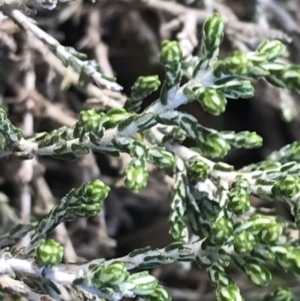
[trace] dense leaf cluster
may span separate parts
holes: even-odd
[[[228,275],[225,268],[234,263],[258,286],[267,286],[272,278],[271,265],[300,274],[300,249],[296,240],[290,237],[289,231],[300,226],[300,188],[299,141],[270,155],[266,161],[251,165],[236,172],[232,166],[220,161],[232,148],[253,148],[262,146],[262,138],[255,133],[246,131],[237,133],[230,131],[219,131],[205,127],[189,114],[178,111],[178,106],[197,100],[204,110],[214,115],[221,115],[226,109],[227,99],[250,98],[255,93],[251,81],[261,78],[276,86],[300,92],[300,67],[282,63],[279,57],[286,49],[280,41],[263,41],[253,53],[235,52],[223,60],[218,59],[219,49],[224,36],[224,20],[216,13],[204,23],[200,54],[192,60],[195,64],[187,82],[182,85],[183,59],[179,44],[175,41],[163,41],[159,59],[165,70],[165,79],[161,87],[160,98],[140,113],[142,100],[161,86],[157,76],[139,77],[134,85],[123,109],[113,109],[107,112],[99,112],[93,109],[81,112],[79,119],[73,128],[62,127],[49,133],[37,133],[31,137],[23,137],[22,132],[11,123],[4,110],[0,109],[1,156],[15,155],[31,159],[33,155],[48,155],[62,159],[75,159],[91,151],[95,151],[116,156],[123,152],[130,154],[132,159],[125,170],[125,185],[135,193],[145,188],[149,176],[147,164],[152,163],[168,171],[174,178],[174,192],[171,206],[170,231],[176,242],[163,249],[151,251],[147,248],[133,251],[123,259],[110,262],[100,261],[82,275],[78,274],[72,281],[73,285],[109,300],[118,300],[124,296],[129,297],[141,296],[147,300],[156,301],[170,300],[170,295],[148,271],[129,273],[134,266],[144,269],[176,261],[193,261],[206,272],[216,289],[216,294],[219,301],[243,300],[238,287]],[[8,246],[29,231],[33,231],[31,243],[25,251],[26,256],[33,259],[38,266],[50,268],[61,263],[63,252],[62,246],[47,237],[62,222],[98,214],[111,188],[98,180],[70,191],[42,220],[29,225],[19,226],[0,239],[0,247]],[[250,194],[272,201],[280,201],[288,205],[295,219],[294,223],[286,223],[275,216],[259,213],[250,205]],[[292,291],[279,287],[275,292],[264,300],[293,300]],[[193,138],[197,146],[189,149],[179,144],[187,137]],[[68,60],[63,62],[82,69],[82,64],[73,59],[69,50]],[[193,244],[189,240],[192,234],[198,239]],[[2,257],[9,262],[11,258],[6,254]]]

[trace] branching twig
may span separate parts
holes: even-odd
[[[29,43],[30,47],[42,54],[44,60],[62,76],[63,80],[72,84],[75,86],[89,97],[95,98],[97,99],[97,103],[101,103],[104,108],[122,108],[125,102],[125,97],[119,93],[114,92],[109,90],[102,90],[98,87],[91,83],[87,83],[79,84],[79,76],[73,69],[65,67],[61,61],[46,47],[44,43],[34,36],[28,33]]]
[[[94,68],[92,64],[87,61],[82,61],[75,56],[69,51],[64,47],[56,40],[38,27],[27,17],[18,10],[8,10],[4,13],[14,20],[21,26],[26,30],[31,31],[35,35],[42,41],[52,48],[56,55],[77,70],[84,73],[87,77],[91,78],[98,84],[110,90],[116,91],[120,91],[123,89],[118,84],[107,79],[99,72]]]

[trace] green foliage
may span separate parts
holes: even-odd
[[[295,300],[295,296],[291,290],[290,289],[286,289],[281,287],[279,287],[276,291],[272,293],[265,297],[264,301],[291,301]]]
[[[216,291],[217,299],[220,301],[241,301],[245,300],[241,297],[239,288],[238,288],[236,284],[231,282],[225,286],[221,285],[218,285]]]
[[[144,299],[148,301],[170,301],[172,299],[170,293],[165,290],[162,285],[157,285],[153,293],[150,295],[145,296]]]
[[[224,242],[231,236],[233,232],[233,228],[232,224],[229,220],[224,217],[222,217],[214,222],[212,225],[211,230],[212,239],[218,244],[222,244]]]
[[[235,251],[239,253],[250,252],[252,251],[256,244],[255,236],[251,233],[247,231],[242,231],[234,236],[234,247]]]
[[[203,25],[203,37],[199,56],[193,58],[196,63],[191,65],[191,76],[182,83],[183,58],[179,43],[175,41],[164,41],[161,46],[160,61],[165,70],[165,78],[162,84],[159,98],[141,113],[142,100],[159,89],[160,83],[157,75],[139,77],[133,86],[124,108],[101,113],[94,109],[82,111],[76,124],[72,128],[62,127],[49,133],[36,133],[31,137],[23,137],[22,132],[11,123],[4,110],[0,109],[0,147],[1,157],[12,156],[31,158],[35,155],[46,155],[62,159],[76,159],[92,150],[117,157],[124,151],[133,158],[124,170],[126,188],[138,193],[146,187],[149,175],[148,164],[153,164],[162,169],[166,169],[173,180],[173,194],[169,219],[171,234],[176,242],[159,250],[144,248],[130,252],[128,256],[107,261],[98,259],[90,263],[80,265],[79,272],[72,279],[72,285],[108,300],[119,300],[124,297],[134,298],[139,295],[149,301],[169,301],[171,296],[147,270],[161,265],[179,261],[195,262],[208,276],[216,290],[218,301],[244,300],[236,283],[229,278],[226,268],[234,263],[258,287],[267,286],[272,280],[273,267],[300,274],[300,256],[299,241],[289,233],[300,227],[300,183],[299,142],[295,142],[271,154],[265,161],[246,166],[238,171],[232,166],[217,160],[225,157],[232,148],[256,148],[262,146],[263,140],[257,133],[246,131],[241,132],[221,131],[205,127],[189,114],[178,110],[180,106],[196,100],[204,110],[213,115],[220,115],[225,111],[228,99],[251,98],[255,92],[250,80],[264,79],[276,86],[300,92],[300,67],[288,65],[279,60],[286,47],[280,42],[264,40],[255,51],[246,53],[237,51],[222,60],[218,59],[219,49],[224,36],[224,22],[219,14],[215,14]],[[54,266],[62,261],[63,247],[47,237],[61,223],[98,214],[111,189],[99,180],[95,180],[69,192],[46,216],[29,225],[19,225],[0,239],[0,247],[9,246],[28,233],[33,230],[30,244],[24,251],[26,260],[32,256],[41,268]],[[262,212],[250,205],[251,194],[269,201],[278,201],[288,206],[295,220],[289,221],[273,216],[271,210]],[[87,73],[86,68],[99,69],[90,62],[84,67],[81,61],[82,55],[71,49],[62,49],[66,52],[56,52],[60,59],[83,75]],[[275,292],[265,297],[265,300],[293,300],[293,294],[289,289],[278,288]],[[180,144],[188,137],[194,140],[196,146],[190,149]],[[50,272],[50,277],[68,277],[57,267]],[[12,258],[1,253],[0,259],[7,262]],[[145,270],[135,273],[129,271],[134,268]],[[196,238],[194,243],[189,242],[190,237]]]
[[[300,189],[300,179],[296,177],[288,175],[285,178],[275,184],[272,189],[275,196],[281,196],[290,198],[296,194],[299,193]]]
[[[92,273],[91,278],[91,284],[95,285],[98,289],[102,289],[106,290],[110,289],[116,292],[120,292],[125,291],[130,292],[130,297],[138,296],[142,296],[148,300],[157,300],[166,301],[170,300],[170,296],[168,292],[160,285],[158,283],[157,279],[149,274],[147,271],[131,274],[128,272],[123,262],[114,262],[105,267],[99,267]]]
[[[110,191],[110,187],[98,180],[89,183],[83,184],[79,189],[73,189],[40,221],[36,227],[35,233],[32,238],[32,244],[37,245],[59,225],[60,223],[73,220],[77,217],[87,217],[95,215],[102,209],[103,203],[105,199]]]
[[[224,36],[224,22],[219,14],[215,14],[207,20],[204,24],[203,29],[203,36],[199,55],[200,59],[199,62],[194,71],[194,76],[196,76],[200,70],[206,70],[212,67],[217,59],[219,52],[219,48],[223,40]]]
[[[223,93],[222,93],[217,90],[209,88],[207,88],[202,91],[198,91],[197,95],[196,93],[196,98],[197,100],[201,105],[204,110],[212,114],[213,115],[218,115],[222,114],[225,110],[227,103],[226,97],[225,97]]]
[[[155,76],[139,77],[131,89],[131,94],[129,98],[127,100],[125,104],[125,109],[130,112],[137,112],[140,110],[142,103],[143,99],[158,89],[160,85],[160,81],[158,77],[159,76],[153,75]]]
[[[217,86],[215,86],[215,87],[219,93],[223,93],[226,98],[236,99],[241,98],[250,98],[255,95],[254,94],[254,87],[252,86],[250,81],[245,81],[233,80]]]
[[[115,262],[105,267],[100,267],[93,273],[92,282],[98,287],[113,286],[118,285],[122,283],[128,279],[129,275],[130,275],[126,269],[125,264],[122,262]]]
[[[199,159],[197,156],[194,156],[189,159],[187,163],[187,168],[188,172],[191,177],[195,177],[198,181],[199,180],[203,181],[208,178],[210,169],[210,166],[206,163],[200,160]]]
[[[239,179],[235,184],[235,185],[230,191],[228,197],[229,195],[229,208],[236,214],[242,214],[246,212],[250,209],[250,201],[249,197],[250,191],[250,183],[245,179]]]
[[[182,54],[178,42],[174,41],[165,41],[162,43],[160,55],[160,60],[165,69],[165,74],[166,78],[161,89],[161,93],[160,100],[163,104],[167,104],[169,99],[174,95],[175,90],[178,86],[181,80],[181,64]]]
[[[177,173],[175,181],[173,198],[171,206],[172,210],[169,217],[170,227],[170,233],[175,240],[182,240],[188,236],[188,232],[185,219],[186,201],[187,193],[186,189],[187,189],[185,180],[186,176],[182,170],[179,164],[177,164],[178,173]]]
[[[49,240],[45,240],[36,248],[35,255],[35,261],[37,265],[42,266],[53,266],[57,265],[62,261],[64,249],[61,245],[52,239],[47,239]]]
[[[139,192],[146,187],[148,178],[147,166],[145,160],[141,159],[133,159],[127,166],[125,170],[126,177],[125,182],[126,187],[130,189],[135,192]]]
[[[0,133],[6,142],[2,141],[1,145],[1,149],[5,150],[5,147],[15,148],[22,137],[22,133],[20,129],[16,128],[10,121],[7,117],[7,115],[5,111],[1,108],[0,109]]]

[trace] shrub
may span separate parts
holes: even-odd
[[[286,48],[279,40],[264,40],[255,51],[247,53],[236,51],[224,59],[218,59],[219,50],[224,34],[224,22],[219,14],[214,14],[204,24],[200,53],[187,63],[184,59],[177,41],[164,41],[161,46],[160,61],[165,70],[165,79],[161,85],[157,75],[139,77],[133,86],[124,107],[102,112],[93,109],[82,111],[74,127],[62,127],[51,132],[26,135],[10,121],[4,109],[0,109],[1,157],[14,156],[25,159],[31,159],[35,156],[51,156],[58,159],[74,160],[92,151],[118,157],[120,153],[128,153],[132,158],[125,170],[125,186],[135,192],[139,192],[145,188],[149,176],[147,163],[152,163],[171,174],[174,180],[174,190],[169,223],[174,242],[161,249],[152,250],[148,248],[134,250],[125,257],[107,260],[101,258],[71,266],[62,262],[63,246],[48,237],[59,224],[76,218],[94,216],[102,210],[103,202],[110,192],[110,187],[99,180],[83,184],[80,188],[72,189],[51,211],[38,221],[24,225],[20,224],[0,238],[0,288],[4,294],[21,296],[31,300],[36,300],[46,296],[48,300],[61,300],[58,284],[73,290],[73,294],[79,298],[88,300],[102,298],[115,301],[122,298],[140,296],[147,300],[156,301],[170,300],[171,296],[149,271],[153,267],[176,262],[193,262],[208,275],[215,289],[218,300],[243,300],[238,285],[228,276],[227,267],[233,264],[243,271],[256,286],[267,286],[273,277],[269,267],[275,266],[285,271],[300,273],[300,251],[297,240],[291,236],[291,232],[300,225],[299,141],[295,142],[273,153],[265,161],[246,166],[241,171],[221,161],[232,148],[256,148],[262,145],[262,138],[254,132],[219,131],[201,125],[193,115],[177,110],[182,105],[197,100],[204,110],[213,115],[221,115],[226,109],[227,99],[250,98],[255,92],[251,81],[262,79],[277,87],[300,92],[300,68],[282,61],[280,57]],[[120,85],[103,76],[91,62],[82,60],[82,54],[58,44],[54,40],[50,40],[57,56],[79,73],[84,81],[92,79],[108,89],[119,91]],[[250,204],[250,194],[271,201],[279,201],[288,206],[295,221],[288,221],[269,212],[261,213]],[[279,288],[265,300],[293,300],[293,294],[288,288]],[[140,113],[143,99],[160,88],[160,97]],[[31,232],[30,243],[22,249],[12,248],[16,241]],[[187,136],[195,141],[197,147],[189,148],[182,144]],[[33,24],[31,30],[43,38],[49,38]],[[190,80],[182,82],[183,72]],[[138,267],[140,272],[130,272]],[[191,236],[198,238],[191,241]]]

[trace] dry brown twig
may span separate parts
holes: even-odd
[[[239,33],[239,37],[243,37],[246,39],[250,38],[263,39],[263,38],[280,39],[289,42],[291,38],[286,34],[278,29],[261,30],[261,27],[257,24],[244,22],[239,20],[234,14],[229,7],[221,3],[214,2],[213,8],[221,14],[226,24],[225,30],[229,33]],[[199,9],[195,8],[187,7],[178,3],[160,0],[118,0],[123,2],[138,6],[152,8],[152,9],[166,13],[170,15],[182,18],[182,16],[195,16],[198,25],[202,24],[211,14],[211,8],[207,10]]]
[[[289,33],[300,33],[299,25],[297,23],[294,19],[283,7],[273,0],[263,0],[263,2],[266,7],[271,13],[273,17],[282,27],[283,30]]]
[[[62,58],[67,61],[71,58],[74,63],[77,67],[81,69],[81,72],[84,72],[86,76],[90,78],[99,85],[109,90],[120,92],[123,88],[116,83],[107,79],[100,73],[90,64],[86,61],[82,61],[74,56],[64,47],[56,40],[53,37],[42,30],[33,22],[34,21],[23,14],[23,13],[17,10],[8,9],[3,12],[8,16],[16,22],[27,31],[31,32],[39,39],[45,43]]]
[[[64,80],[75,86],[89,97],[97,99],[97,103],[99,102],[103,108],[122,108],[125,102],[126,97],[119,93],[108,90],[102,90],[98,87],[88,82],[86,85],[79,85],[79,77],[71,68],[66,68],[60,60],[38,39],[34,36],[28,33],[28,36],[30,47],[41,54],[46,62],[60,74]]]
[[[102,41],[101,36],[101,10],[90,9],[87,13],[87,21],[88,23],[86,29],[86,33],[84,37],[79,41],[78,45],[78,49],[87,48],[93,49],[96,59],[99,64],[102,71],[108,76],[113,77],[114,75],[112,68],[109,62],[108,55],[108,46]]]
[[[79,84],[79,75],[75,71],[70,68],[64,66],[63,64],[43,42],[32,33],[27,30],[28,47],[33,50],[41,54],[43,58],[48,64],[52,68],[59,74],[61,75],[64,81],[74,85],[74,86],[85,94],[90,98],[96,100],[98,106],[103,109],[110,108],[122,108],[126,100],[126,97],[120,93],[104,89],[101,89],[95,85],[91,83]],[[11,34],[15,33],[19,31],[18,26],[9,20],[4,20],[6,21],[1,23],[1,35],[4,39],[6,37],[6,41],[9,37],[8,44],[13,46],[15,50],[14,42],[11,38]],[[27,22],[31,22],[29,18],[25,17]],[[12,51],[10,55],[11,57],[14,51]]]
[[[19,176],[21,180],[21,194],[20,198],[21,208],[21,219],[23,224],[29,224],[31,221],[31,194],[30,183],[33,177],[33,171],[35,162],[33,158],[33,160],[27,160],[22,162],[19,171]],[[34,105],[34,101],[28,97],[25,102],[26,111],[24,112],[23,119],[23,131],[24,135],[28,136],[34,134],[34,121],[32,111]],[[29,51],[27,54],[27,63],[26,61],[27,69],[26,74],[24,80],[24,85],[25,89],[30,91],[35,89],[35,84],[36,78],[33,66],[32,65],[32,56]],[[20,241],[21,246],[27,246],[30,242],[30,235],[29,233],[21,239],[21,243]]]
[[[11,277],[5,275],[0,277],[0,290],[4,292],[9,294],[21,296],[30,301],[42,300],[45,301],[56,301],[48,295],[40,294],[35,292],[28,287],[24,282],[12,279]]]
[[[177,35],[181,49],[182,49],[183,57],[187,57],[187,56],[191,55],[194,49],[198,44],[199,42],[197,36],[197,17],[195,13],[189,13],[181,17],[182,22],[183,24],[182,29]]]

